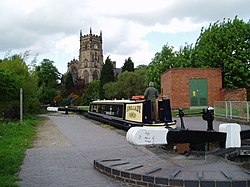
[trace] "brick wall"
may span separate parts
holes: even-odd
[[[224,100],[227,101],[247,101],[247,90],[244,88],[240,88],[242,89],[231,90],[227,90],[223,89],[222,92],[224,96]]]
[[[213,106],[214,101],[219,101],[223,100],[222,85],[222,80],[221,69],[217,68],[174,68],[167,71],[161,75],[161,94],[167,98],[171,99],[171,107],[174,108],[190,108],[189,84],[189,80],[194,79],[207,79],[208,89],[208,106]]]

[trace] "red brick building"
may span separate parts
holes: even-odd
[[[206,106],[213,106],[215,101],[221,101],[225,99],[222,92],[222,70],[218,68],[174,68],[167,71],[161,75],[161,94],[167,98],[171,99],[171,107],[175,109],[178,108],[198,108]]]

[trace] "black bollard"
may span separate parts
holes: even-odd
[[[203,109],[203,114],[202,116],[203,120],[207,121],[207,131],[214,131],[213,127],[214,113],[214,109],[211,107],[210,107],[206,109]]]
[[[64,107],[66,108],[65,112],[65,116],[66,115],[70,114],[68,112],[68,106]]]
[[[178,114],[180,118],[181,122],[181,129],[184,130],[185,128],[184,122],[183,119],[184,115],[185,115],[182,108],[179,108],[179,114]]]

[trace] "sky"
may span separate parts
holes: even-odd
[[[55,62],[54,64],[61,74],[67,72],[67,65],[73,58],[78,59],[80,45],[79,40],[81,29],[83,34],[89,34],[91,26],[93,34],[99,35],[102,30],[103,43],[104,61],[109,56],[111,60],[116,62],[118,68],[122,67],[126,59],[130,56],[134,63],[135,67],[143,64],[148,65],[152,60],[157,52],[161,52],[163,45],[173,46],[176,51],[183,45],[195,43],[200,34],[201,28],[217,21],[221,21],[225,18],[234,19],[235,16],[248,22],[250,18],[250,0],[146,0],[0,0],[0,60],[11,54],[23,54],[26,50],[30,53],[28,61],[37,60],[37,66],[44,59],[48,59]]]

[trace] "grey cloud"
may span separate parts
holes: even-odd
[[[237,14],[239,18],[247,20],[249,19],[249,14],[250,0],[240,0],[236,1],[232,0],[212,0],[208,1],[202,0],[193,0],[187,1],[179,0],[175,0],[174,4],[170,7],[164,8],[156,12],[140,13],[141,14],[135,13],[129,15],[120,13],[117,17],[128,20],[132,20],[138,23],[148,26],[152,26],[156,23],[166,25],[170,22],[173,17],[177,18],[181,20],[187,17],[191,17],[193,22],[197,23],[206,22],[212,23],[218,20],[223,20],[223,18],[234,18]]]
[[[82,0],[73,0],[69,1],[53,0],[48,4],[38,8],[28,14],[27,14],[17,7],[7,7],[5,3],[9,1],[0,1],[0,51],[5,51],[13,49],[38,49],[44,53],[50,50],[56,50],[50,48],[60,39],[69,35],[78,35],[80,29],[83,29],[83,33],[89,32],[89,27],[93,25],[96,26],[93,30],[101,29],[103,30],[104,50],[105,53],[110,53],[124,55],[128,56],[140,47],[127,42],[127,34],[134,31],[128,31],[126,27],[126,22],[131,21],[146,26],[153,26],[157,23],[164,25],[170,23],[171,19],[175,17],[181,20],[187,17],[191,17],[193,22],[198,23],[206,22],[211,23],[224,18],[234,18],[237,14],[240,18],[249,19],[249,14],[250,0],[191,0],[187,1],[181,0],[175,0],[173,4],[156,12],[140,13],[128,13],[122,12],[118,15],[107,14],[101,15],[93,13],[91,9],[88,9],[88,1]],[[104,17],[109,18],[116,18],[125,22],[124,27],[112,36],[108,36],[108,32],[112,31],[112,25],[107,25],[110,23],[105,23],[105,30],[102,24],[97,21]],[[143,9],[143,5],[139,8]]]
[[[78,1],[74,0],[75,1],[68,1],[64,4],[60,1],[50,6],[42,7],[28,14],[26,14],[20,10],[16,9],[8,9],[8,7],[2,7],[5,11],[0,13],[0,18],[1,26],[0,33],[1,31],[0,40],[0,51],[6,50],[27,48],[31,47],[35,43],[39,43],[39,41],[43,41],[47,36],[51,35],[52,40],[54,35],[62,34],[60,35],[74,34],[78,33],[81,26],[87,23],[86,19],[83,14],[79,14],[84,9],[80,8],[85,5],[79,3],[77,7],[75,6]]]
[[[224,18],[233,18],[237,15],[241,16],[243,18],[249,14],[250,1],[248,0],[237,0],[239,1],[231,0],[214,0],[206,1],[198,0],[186,1],[186,3],[185,4],[179,0],[175,5],[169,12],[172,16],[176,15],[177,18],[191,17],[196,18],[196,20],[201,22],[206,21],[211,22],[219,20],[221,20]]]

